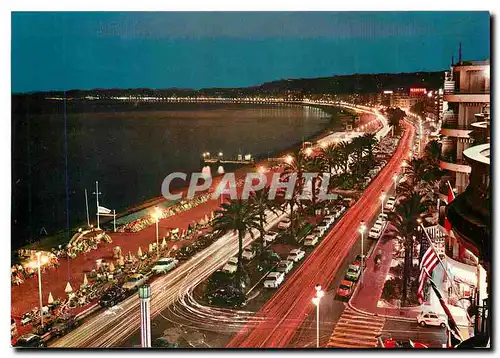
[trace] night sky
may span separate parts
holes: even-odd
[[[444,70],[448,68],[453,54],[457,59],[458,43],[462,41],[463,59],[485,59],[490,57],[490,21],[488,12],[347,12],[201,13],[103,13],[18,13],[12,13],[12,92],[47,90],[106,88],[134,88],[138,87],[161,88],[178,87],[187,88],[248,86],[283,78],[317,77],[338,74],[396,72],[409,72],[421,70]]]

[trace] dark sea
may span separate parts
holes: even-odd
[[[86,222],[84,188],[88,190],[91,221],[95,218],[95,180],[99,181],[100,204],[119,212],[144,201],[161,195],[161,184],[166,175],[174,171],[192,172],[201,170],[200,158],[202,152],[221,153],[228,159],[241,154],[251,153],[254,157],[261,158],[286,149],[332,126],[336,115],[314,107],[291,105],[206,104],[128,103],[89,101],[67,101],[66,110],[67,115],[66,128],[64,118],[64,105],[62,101],[13,101],[12,134],[12,243],[14,248],[26,242],[37,240],[41,233],[51,235],[69,226],[74,227]],[[67,140],[67,159],[65,155],[65,135]],[[68,169],[66,177],[66,158]]]

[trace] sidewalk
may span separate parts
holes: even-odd
[[[378,302],[382,293],[385,281],[390,269],[392,258],[393,241],[389,240],[385,243],[379,240],[372,251],[372,254],[366,260],[366,268],[363,273],[363,285],[359,282],[352,297],[349,302],[349,306],[354,310],[372,315],[384,316],[390,318],[409,320],[413,321],[421,310],[421,307],[403,308],[377,307]],[[379,267],[375,268],[374,257],[378,250],[382,250],[382,261]]]

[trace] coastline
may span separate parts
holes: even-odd
[[[314,142],[327,136],[336,131],[339,131],[342,126],[339,122],[341,111],[350,114],[355,113],[351,110],[338,106],[334,106],[318,104],[301,103],[294,103],[298,106],[304,106],[317,107],[330,115],[330,120],[325,128],[305,138],[301,141],[290,144],[286,149],[269,152],[270,157],[279,157],[297,149],[306,141]],[[75,232],[79,226],[85,226],[86,222],[79,225],[75,225],[69,233],[63,229],[48,237],[42,238],[38,241],[22,246],[21,249],[33,249],[46,250],[61,244],[65,244],[71,237],[73,232]],[[167,201],[163,196],[158,196],[149,199],[138,204],[134,204],[115,215],[117,220],[161,204]],[[239,176],[254,170],[259,166],[267,164],[267,156],[260,155],[252,165],[246,165],[238,167],[233,170],[236,176]],[[184,193],[187,189],[189,185],[185,184],[176,188],[172,189],[172,193]],[[101,222],[102,226],[111,224],[114,220],[109,217],[102,217]],[[222,176],[215,173],[212,178],[216,179]],[[15,254],[16,249],[11,254]],[[11,255],[13,259],[15,255]]]

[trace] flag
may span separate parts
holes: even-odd
[[[434,292],[438,298],[441,305],[446,315],[448,320],[448,324],[447,326],[450,332],[453,337],[450,337],[450,344],[454,344],[454,340],[459,343],[463,341],[457,324],[447,305],[444,300],[435,283],[434,283],[426,269],[423,269],[425,275],[427,276],[432,288]]]
[[[102,206],[98,206],[98,213],[101,214],[107,214],[111,213],[111,210],[106,208]]]
[[[453,334],[452,334],[450,329],[448,325],[447,324],[446,331],[446,338],[447,336],[446,348],[454,348],[462,342]]]
[[[421,305],[424,301],[423,292],[424,291],[425,283],[427,282],[428,276],[432,272],[439,262],[439,259],[435,251],[430,244],[427,249],[423,255],[421,259],[419,268],[420,268],[419,284],[417,292],[417,296]]]
[[[449,184],[448,193],[448,203],[446,204],[450,205],[454,198],[454,194],[450,184],[448,183]],[[446,216],[445,217],[445,221],[444,226],[448,233],[450,232],[452,228],[451,224],[448,220]]]

